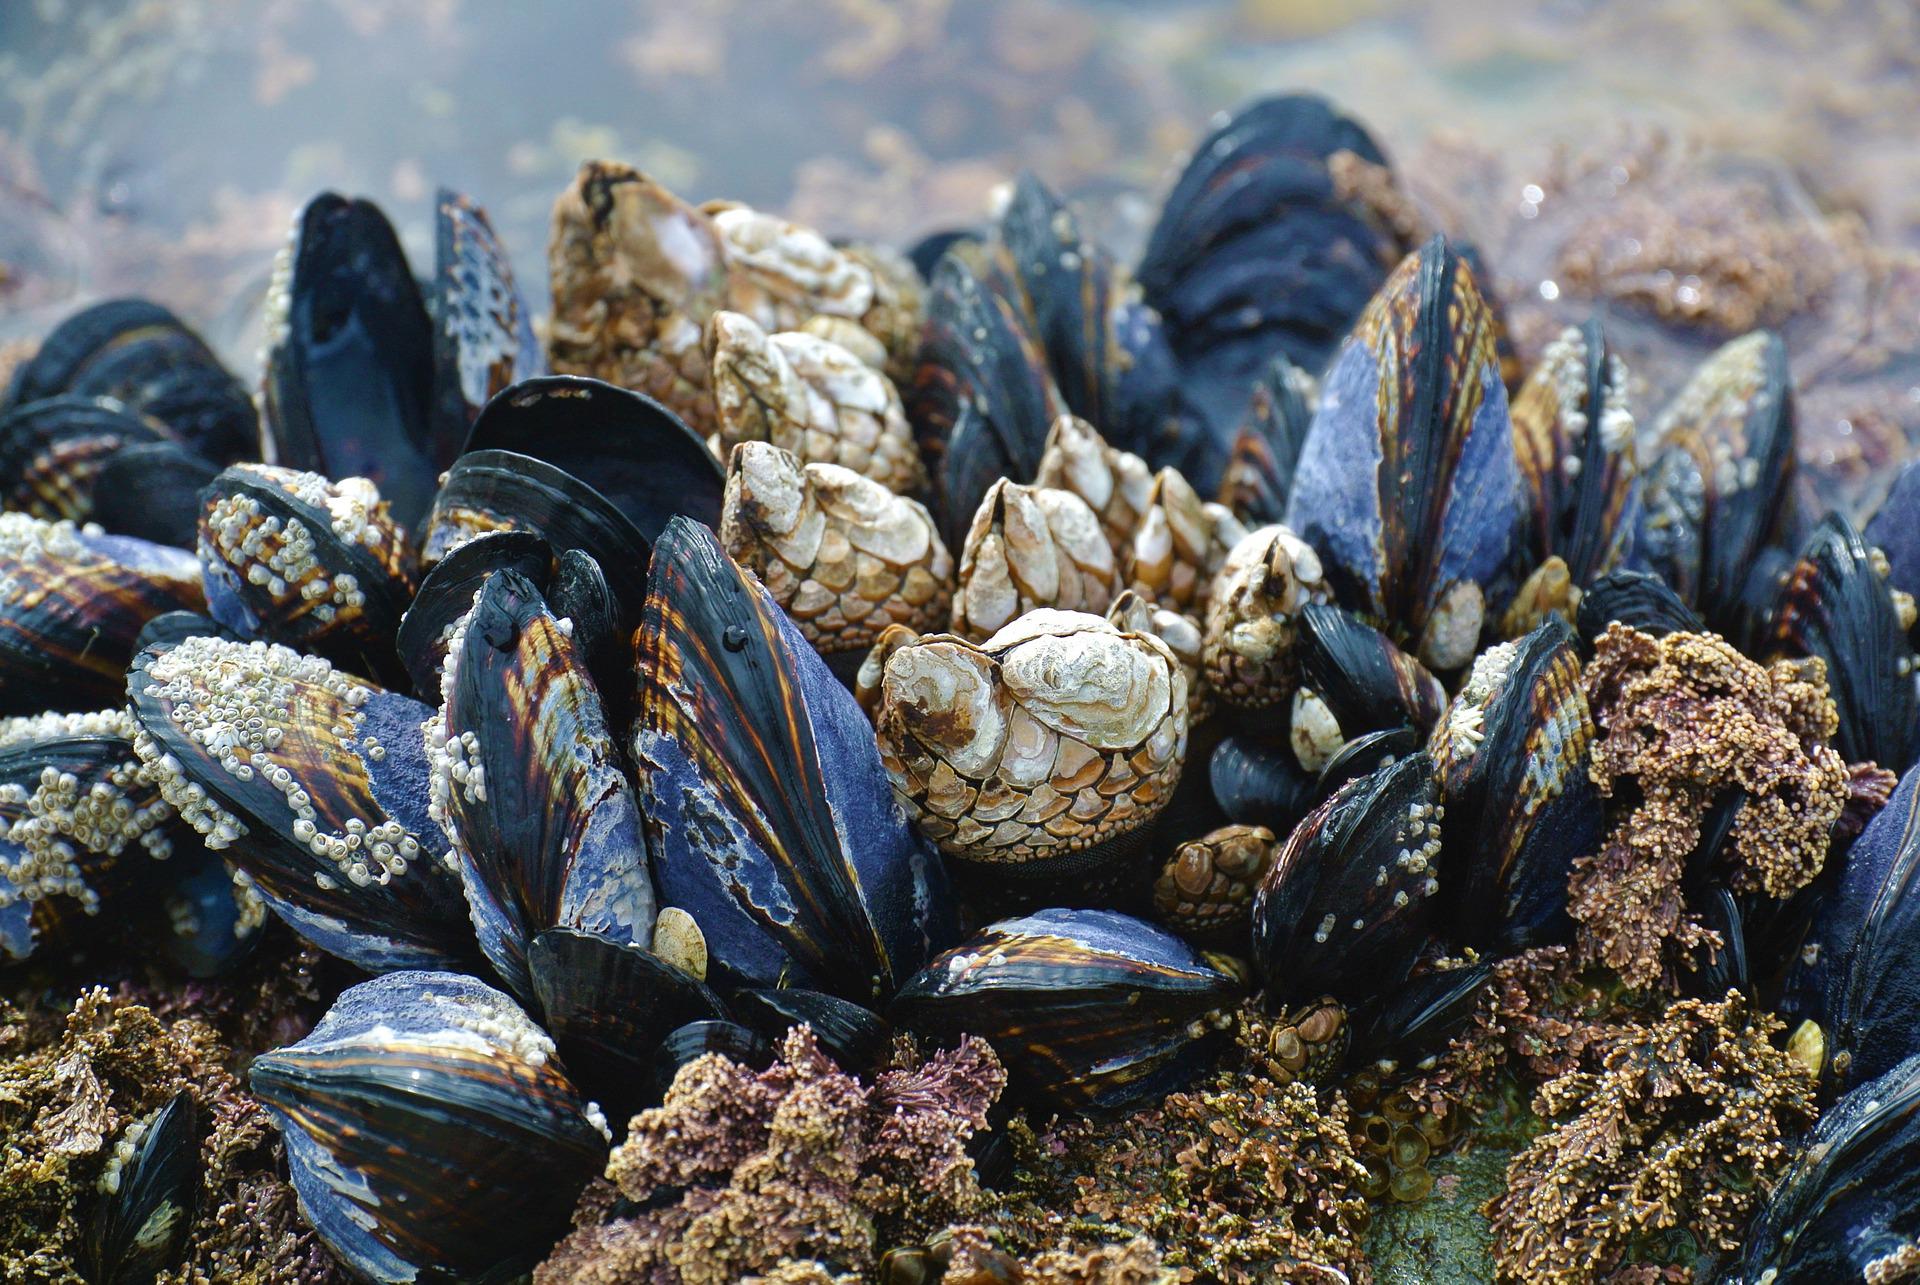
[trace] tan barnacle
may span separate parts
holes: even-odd
[[[1245,528],[1224,505],[1203,501],[1177,469],[1163,468],[1155,477],[1146,510],[1130,538],[1122,562],[1122,583],[1156,604],[1198,616],[1203,615],[1211,581],[1224,562],[1228,551],[1246,535]]]
[[[723,454],[742,441],[766,441],[794,453],[804,462],[836,463],[872,478],[899,494],[924,489],[926,476],[899,394],[889,378],[854,352],[806,330],[770,334],[752,318],[734,311],[716,312],[708,326],[706,345],[712,371],[719,448]]]
[[[1180,844],[1163,865],[1152,890],[1155,912],[1160,921],[1185,934],[1207,939],[1230,931],[1243,931],[1249,921],[1254,894],[1274,857],[1277,845],[1274,833],[1265,826],[1232,824]]]
[[[1330,596],[1316,552],[1285,526],[1275,525],[1254,529],[1231,548],[1208,593],[1204,631],[1203,664],[1210,685],[1225,703],[1244,709],[1266,709],[1286,700],[1297,682],[1298,663],[1294,653],[1298,614],[1308,602],[1327,602]]]
[[[954,595],[953,628],[958,634],[979,641],[1037,607],[1104,613],[1118,588],[1113,557],[1091,509],[1071,492],[1019,485],[1002,478],[988,491],[970,526],[961,555],[959,583]]]
[[[1074,415],[1061,415],[1050,429],[1033,485],[1068,491],[1080,497],[1096,514],[1117,557],[1121,556],[1148,508],[1154,487],[1153,473],[1142,458],[1110,446],[1090,424]]]
[[[923,832],[952,857],[1018,867],[1082,852],[1135,831],[1168,801],[1184,756],[1188,729],[1186,678],[1167,644],[1083,613],[1044,609],[1031,611],[978,646],[948,634],[901,645],[887,660],[876,723],[882,757],[901,797]]]
[[[853,689],[857,702],[870,720],[877,716],[881,700],[886,663],[895,651],[918,640],[920,635],[903,625],[891,624],[881,630],[875,643],[860,663],[854,680]]]
[[[1191,617],[1178,612],[1150,605],[1132,590],[1123,590],[1116,596],[1106,612],[1106,619],[1124,632],[1151,634],[1165,643],[1179,661],[1188,683],[1190,724],[1196,725],[1212,709],[1212,694],[1201,668],[1203,641],[1201,630]]]
[[[766,442],[748,441],[735,447],[730,458],[719,534],[729,555],[756,574],[813,647],[825,656],[864,656],[889,624],[927,631],[946,623],[955,566],[925,506],[847,468],[827,463],[802,463],[790,453]]]

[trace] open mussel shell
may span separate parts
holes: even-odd
[[[432,815],[450,837],[481,949],[514,994],[531,995],[525,954],[531,936],[548,928],[570,926],[641,946],[651,940],[656,908],[639,812],[593,682],[568,628],[554,615],[532,582],[508,569],[490,575],[451,639],[442,678],[442,705],[424,730],[431,769]]]
[[[1145,922],[1113,911],[1053,909],[995,923],[936,959],[903,986],[888,1012],[896,1023],[944,1042],[970,1034],[987,1039],[1007,1067],[1012,1090],[1062,1109],[1110,1108],[1169,1090],[1193,1070],[1216,1015],[1232,1003],[1240,986],[1176,936]]]
[[[809,1024],[823,1049],[841,1068],[861,1073],[878,1065],[889,1053],[892,1032],[887,1022],[872,1010],[837,996],[813,990],[753,988],[734,993],[731,1007],[740,1020],[775,1044],[793,1026]]]
[[[200,493],[220,472],[214,464],[169,440],[123,447],[102,462],[94,483],[92,520],[108,531],[190,550],[196,543],[200,510]]]
[[[503,531],[481,535],[456,548],[427,572],[403,617],[394,644],[417,692],[437,693],[447,645],[456,625],[472,608],[475,596],[487,578],[498,570],[513,570],[544,590],[552,573],[553,549],[539,535],[524,531]]]
[[[1588,759],[1597,731],[1581,681],[1581,666],[1571,628],[1554,616],[1522,639],[1483,651],[1429,740],[1447,814],[1443,834],[1450,935],[1464,943],[1509,954],[1568,936],[1572,927],[1564,909],[1572,861],[1597,849],[1604,821],[1602,805],[1588,773]]]
[[[164,433],[112,402],[65,394],[17,407],[0,416],[0,488],[0,506],[47,520],[85,521],[93,517],[100,470],[115,454],[131,446],[167,441]]]
[[[557,927],[537,934],[527,949],[527,964],[545,1030],[554,1037],[569,1074],[583,1093],[604,1106],[612,1119],[622,1122],[649,1103],[649,1082],[661,1041],[686,1023],[723,1018],[727,1008],[705,984],[637,945],[589,932]]]
[[[429,770],[420,729],[433,709],[332,668],[325,660],[272,644],[191,637],[143,651],[125,676],[125,694],[142,729],[134,744],[168,802],[241,872],[273,910],[318,947],[369,970],[472,964],[472,934],[456,868],[429,813]]]
[[[101,1285],[148,1285],[158,1274],[175,1266],[184,1252],[199,1200],[202,1173],[198,1106],[190,1091],[181,1091],[147,1120],[135,1122],[115,1145],[86,1242],[91,1281]]]
[[[370,677],[393,683],[404,676],[393,647],[394,636],[415,587],[411,546],[373,485],[358,477],[335,483],[315,474],[256,463],[230,466],[203,489],[196,550],[203,571],[209,615],[236,632],[319,654]]]
[[[442,188],[436,198],[436,256],[429,306],[433,327],[435,412],[441,421],[435,435],[442,440],[461,441],[488,400],[509,386],[542,373],[543,358],[532,328],[531,313],[517,288],[506,252],[483,209],[463,194]]]
[[[1677,632],[1699,633],[1707,630],[1703,621],[1658,574],[1643,571],[1615,570],[1600,577],[1583,592],[1577,614],[1578,629],[1582,642],[1589,651],[1608,625],[1616,622],[1658,638]]]
[[[576,1197],[605,1161],[606,1139],[556,1060],[553,1042],[508,997],[465,975],[413,971],[389,974],[346,990],[312,1032],[298,1043],[257,1056],[249,1072],[249,1084],[280,1122],[292,1180],[307,1220],[336,1255],[361,1277],[378,1282],[476,1278],[533,1265],[565,1229]]]
[[[688,1023],[669,1032],[660,1042],[654,1055],[648,1085],[652,1098],[662,1098],[682,1068],[701,1057],[714,1053],[757,1070],[764,1070],[774,1060],[773,1046],[757,1032],[730,1020],[708,1019]]]
[[[1875,1079],[1858,1085],[1824,1112],[1747,1231],[1742,1249],[1720,1278],[1732,1285],[1786,1285],[1797,1282],[1901,1280],[1897,1264],[1911,1260],[1912,1247],[1920,1232],[1920,1166],[1913,1162],[1920,1145],[1920,1058],[1908,1058]]]
[[[122,700],[126,672],[140,628],[152,617],[174,610],[203,608],[199,564],[189,552],[132,538],[96,534],[67,522],[48,523],[18,513],[0,513],[0,715],[99,709]]]
[[[1849,764],[1867,761],[1899,774],[1914,760],[1920,720],[1920,694],[1916,690],[1914,653],[1899,619],[1888,579],[1877,569],[1868,547],[1844,515],[1832,514],[1820,523],[1793,568],[1774,608],[1774,643],[1792,655],[1817,656],[1825,662],[1827,683],[1840,720],[1833,746]]]
[[[1493,339],[1494,321],[1469,267],[1438,237],[1403,263],[1377,294],[1325,376],[1323,396],[1301,454],[1288,505],[1287,525],[1316,548],[1339,599],[1394,627],[1425,664],[1439,672],[1458,669],[1472,658],[1490,605],[1499,601],[1521,534],[1523,490]]]
[[[1444,688],[1421,663],[1350,612],[1321,602],[1304,605],[1297,616],[1300,687],[1294,699],[1290,737],[1302,766],[1317,774],[1347,741],[1370,732],[1410,727],[1425,735],[1438,722],[1446,703]]]
[[[897,806],[865,715],[759,583],[724,554],[713,531],[687,518],[675,518],[653,551],[643,622],[635,640],[640,695],[632,749],[661,900],[691,913],[710,945],[716,967],[749,985],[772,986],[787,980],[869,1003],[891,991],[950,936],[952,911],[937,860],[922,847]]]
[[[1313,416],[1306,392],[1311,379],[1283,354],[1276,354],[1255,382],[1246,419],[1235,435],[1218,497],[1249,529],[1283,522],[1296,466]]]
[[[1437,914],[1441,843],[1439,786],[1432,757],[1422,751],[1351,783],[1313,810],[1291,833],[1258,891],[1254,908],[1254,960],[1271,994],[1285,1002],[1328,993],[1348,1005],[1387,992],[1407,975]]]

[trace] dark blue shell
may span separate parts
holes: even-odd
[[[1249,528],[1283,522],[1298,460],[1312,417],[1302,390],[1303,374],[1282,354],[1276,354],[1254,386],[1246,420],[1235,437],[1223,477],[1220,498]]]
[[[441,188],[436,199],[436,258],[431,305],[435,367],[436,413],[443,417],[442,433],[460,441],[489,399],[511,384],[544,373],[544,357],[533,331],[531,312],[517,288],[508,258],[484,210],[463,194]]]
[[[1866,527],[1864,534],[1867,544],[1880,547],[1889,561],[1892,587],[1908,593],[1920,595],[1920,460],[1907,464],[1895,481],[1887,497]]]
[[[747,984],[769,986],[789,981],[869,1004],[888,995],[952,935],[952,914],[942,870],[908,825],[880,761],[871,726],[857,704],[755,579],[727,557],[710,528],[676,517],[654,549],[643,620],[636,642],[640,689],[633,754],[661,900],[692,913],[705,935],[714,965]]]

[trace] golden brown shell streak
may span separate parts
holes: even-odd
[[[847,468],[825,463],[802,464],[787,452],[764,442],[745,442],[732,449],[719,536],[730,557],[756,574],[818,653],[865,655],[886,628],[897,625],[917,632],[938,629],[946,623],[951,607],[954,564],[926,508]]]
[[[1072,492],[1019,485],[1003,478],[993,484],[975,514],[962,549],[959,578],[953,601],[953,632],[979,642],[1030,611],[1040,608],[1105,613],[1118,587],[1115,563],[1092,509]]]
[[[1246,530],[1224,505],[1203,501],[1177,469],[1164,468],[1156,474],[1146,510],[1131,537],[1122,560],[1124,585],[1156,605],[1202,618],[1211,584],[1233,546],[1245,536]]]
[[[1209,591],[1203,634],[1202,661],[1209,687],[1225,703],[1246,710],[1270,709],[1289,699],[1299,676],[1295,649],[1298,613],[1310,602],[1327,602],[1330,596],[1316,552],[1284,526],[1273,525],[1251,531],[1230,550]]]
[[[883,761],[919,829],[949,856],[1043,877],[1103,861],[1103,854],[1088,851],[1138,829],[1166,804],[1179,775],[1189,727],[1186,678],[1170,648],[1153,636],[1124,632],[1097,616],[1037,609],[979,645],[948,635],[925,638],[897,649],[887,660],[876,727]]]
[[[1152,472],[1141,457],[1111,446],[1090,424],[1076,416],[1061,415],[1050,429],[1033,482],[1034,486],[1068,491],[1080,497],[1096,514],[1116,558],[1121,557],[1151,500],[1154,481]]]
[[[1215,940],[1232,931],[1243,930],[1249,919],[1254,892],[1273,860],[1277,845],[1273,831],[1263,826],[1233,824],[1180,844],[1161,869],[1153,888],[1154,909],[1161,922],[1181,933]]]

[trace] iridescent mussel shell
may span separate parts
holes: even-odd
[[[1126,862],[1121,840],[1143,838],[1145,825],[1170,799],[1186,750],[1189,714],[1185,675],[1170,649],[1155,636],[1124,632],[1099,616],[1041,609],[1027,614],[978,646],[949,634],[924,638],[896,649],[887,660],[875,723],[882,760],[915,823],[947,856],[1014,876],[1077,882],[1080,892]]]
[[[865,1003],[890,992],[949,937],[951,912],[939,864],[918,842],[896,802],[862,710],[757,581],[727,557],[713,533],[688,519],[674,519],[654,551],[643,622],[634,642],[641,689],[632,746],[653,868],[662,901],[690,913],[705,936],[716,968],[749,985],[797,984],[822,989]]]
[[[1235,435],[1217,498],[1250,528],[1283,522],[1295,472],[1312,418],[1312,399],[1318,396],[1311,377],[1281,354],[1276,354],[1260,377],[1255,381],[1246,418]]]
[[[238,633],[321,654],[358,672],[391,682],[404,677],[392,641],[416,585],[410,544],[371,481],[355,477],[332,483],[317,474],[258,464],[238,464],[219,474],[202,493],[197,548],[211,617]]]
[[[87,1233],[86,1252],[90,1281],[105,1285],[147,1285],[160,1273],[177,1266],[185,1251],[199,1203],[202,1179],[199,1110],[191,1091],[182,1091],[150,1116],[130,1123],[115,1144],[99,1183],[102,1192]]]
[[[1277,708],[1290,700],[1298,679],[1298,614],[1310,603],[1326,603],[1330,596],[1316,552],[1284,526],[1274,524],[1247,533],[1228,553],[1209,590],[1204,624],[1202,662],[1209,687],[1221,702],[1239,710],[1256,711]]]
[[[1119,588],[1117,567],[1095,512],[1074,492],[1018,484],[1004,478],[992,484],[974,516],[962,547],[958,580],[953,598],[952,631],[975,642],[985,639],[1032,610],[1044,608],[1104,614]]]
[[[0,714],[95,710],[123,699],[126,668],[141,628],[152,618],[175,610],[199,610],[204,606],[198,562],[186,551],[127,537],[104,535],[68,522],[45,522],[20,513],[0,513]]]
[[[1076,416],[1064,415],[1055,421],[1049,432],[1033,482],[1034,487],[1068,491],[1081,498],[1096,515],[1116,558],[1122,554],[1150,503],[1154,473],[1138,455],[1112,447],[1090,424]]]
[[[436,410],[447,438],[458,443],[490,399],[511,385],[543,373],[544,358],[532,327],[532,314],[517,287],[507,254],[483,208],[463,194],[443,188],[436,194],[436,254],[429,304],[433,328]]]
[[[360,1277],[376,1282],[503,1279],[536,1263],[565,1229],[578,1193],[606,1161],[605,1129],[558,1064],[553,1043],[508,997],[465,975],[410,970],[386,975],[346,990],[312,1032],[298,1043],[262,1054],[251,1064],[248,1083],[280,1123],[291,1177],[305,1217],[332,1251]]]
[[[65,519],[81,522],[93,518],[100,471],[115,454],[129,447],[172,440],[161,429],[130,414],[117,403],[63,394],[17,407],[0,416],[0,507],[50,521]]]
[[[832,994],[802,988],[744,989],[733,993],[731,1006],[740,1020],[774,1044],[791,1028],[802,1024],[810,1026],[823,1051],[845,1070],[865,1073],[883,1062],[891,1048],[893,1033],[887,1021],[868,1008]]]
[[[969,1034],[987,1039],[1007,1067],[1012,1090],[1060,1109],[1112,1108],[1165,1092],[1196,1070],[1207,1037],[1225,1022],[1224,1013],[1240,986],[1173,934],[1116,911],[1050,909],[995,923],[934,960],[903,986],[888,1012],[896,1023],[943,1041]]]
[[[1121,556],[1122,584],[1158,606],[1203,618],[1207,609],[1209,591],[1230,550],[1246,536],[1246,530],[1226,507],[1203,500],[1184,476],[1171,468],[1156,473],[1146,509]]]
[[[1349,740],[1368,733],[1410,727],[1423,736],[1434,727],[1447,703],[1444,688],[1422,664],[1351,613],[1329,605],[1314,603],[1304,606],[1298,616],[1300,684],[1293,697],[1289,727],[1290,742],[1301,766],[1310,773],[1320,773]]]
[[[1494,343],[1494,320],[1469,266],[1438,237],[1402,264],[1374,298],[1325,376],[1321,401],[1301,454],[1288,503],[1287,525],[1317,549],[1339,599],[1390,628],[1434,671],[1457,670],[1471,659],[1520,539],[1523,490]]]
[[[884,629],[895,624],[919,632],[943,627],[950,618],[955,566],[927,508],[852,470],[834,464],[806,463],[772,444],[755,441],[736,446],[729,461],[719,536],[730,557],[754,573],[815,649],[843,674],[858,666]]]
[[[440,707],[422,730],[431,776],[430,814],[450,838],[480,947],[511,991],[525,998],[533,993],[525,957],[533,935],[554,926],[586,930],[629,945],[651,942],[656,907],[639,812],[598,694],[568,623],[556,617],[534,585],[511,569],[491,575],[477,593],[471,610],[454,629],[442,674]]]
[[[1273,831],[1263,826],[1233,824],[1180,844],[1163,866],[1153,885],[1154,913],[1161,923],[1185,935],[1207,940],[1225,940],[1248,924],[1254,893],[1271,865],[1278,845]]]
[[[277,644],[194,637],[145,649],[125,676],[125,692],[141,729],[133,744],[169,803],[243,874],[273,910],[317,946],[371,971],[424,966],[470,966],[472,934],[455,864],[428,810],[429,771],[420,729],[434,710]]]

